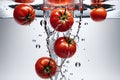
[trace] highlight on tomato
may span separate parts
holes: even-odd
[[[31,21],[32,23],[35,18],[35,11],[33,7],[27,4],[19,4],[19,5],[15,7],[13,15],[14,18],[17,23],[23,25],[27,25],[31,24]]]
[[[31,3],[35,1],[33,0],[15,0],[15,2],[24,3]]]
[[[102,21],[106,19],[107,13],[106,9],[102,7],[97,7],[99,8],[95,8],[90,12],[90,16],[93,21]]]
[[[58,9],[54,9],[51,13],[50,18],[50,23],[53,28],[57,31],[62,32],[64,32],[70,29],[72,26],[74,22],[74,19],[72,13],[68,10],[64,8],[56,8]]]
[[[38,76],[45,79],[53,77],[55,74],[57,69],[57,65],[55,61],[51,58],[47,57],[42,57],[40,58],[39,58],[35,64],[35,70]]]
[[[76,50],[76,41],[75,43],[74,39],[67,37],[61,37],[57,39],[54,44],[54,51],[58,57],[59,56],[61,58],[69,58],[73,56],[75,54]]]

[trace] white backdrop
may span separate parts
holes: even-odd
[[[107,19],[104,21],[99,23],[95,22],[88,18],[89,19],[83,19],[82,24],[82,26],[80,34],[79,33],[80,38],[85,38],[85,41],[80,41],[78,44],[77,51],[75,55],[71,58],[69,59],[70,63],[66,65],[68,65],[68,73],[66,73],[67,77],[68,77],[72,80],[82,80],[80,79],[89,80],[120,80],[120,31],[120,26],[119,28],[120,23],[120,19]],[[48,56],[45,39],[46,39],[46,34],[44,33],[44,29],[43,27],[39,25],[40,18],[37,18],[37,20],[33,22],[30,26],[21,26],[18,24],[12,19],[0,19],[0,80],[44,80],[37,76],[34,69],[34,65],[37,59],[43,56]],[[75,67],[75,62],[80,62],[82,66],[78,67]],[[40,49],[35,47],[37,43],[39,45],[40,43],[41,47]],[[89,25],[84,25],[87,21]],[[74,27],[78,26],[74,23]],[[74,73],[71,76],[70,73]],[[34,39],[35,40],[37,41],[35,43]],[[43,36],[39,36],[39,34],[41,35]]]

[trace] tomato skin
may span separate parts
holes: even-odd
[[[32,6],[31,6],[27,4],[19,4],[19,5],[15,7],[13,15],[15,20],[18,24],[25,25],[29,25],[32,21],[33,23],[33,21],[35,17],[35,12]]]
[[[57,68],[56,62],[52,58],[49,58],[49,57],[42,57],[38,59],[35,65],[35,70],[36,70],[36,72],[38,74],[39,77],[47,79],[46,78],[49,78],[55,75]],[[48,70],[49,72],[46,71]],[[49,64],[50,63],[50,64]],[[49,69],[48,68],[49,68]],[[47,69],[47,70],[46,70]]]
[[[57,56],[59,56],[61,58],[69,58],[73,56],[75,54],[76,50],[76,44],[74,40],[70,38],[66,37],[61,37],[57,39],[54,44],[54,50]],[[69,43],[69,41],[70,41],[70,42]]]
[[[53,5],[64,5],[69,4],[74,0],[49,0],[47,1]]]
[[[24,3],[30,3],[35,1],[33,0],[15,0],[15,2]]]
[[[50,18],[50,22],[53,28],[58,31],[60,32],[64,32],[70,29],[72,26],[74,22],[73,16],[72,13],[67,10],[66,10],[63,8],[56,8],[58,9],[54,9],[51,14]]]
[[[101,8],[96,8],[91,11],[90,16],[93,21],[102,21],[106,19],[107,13],[107,12],[104,8],[100,7]]]

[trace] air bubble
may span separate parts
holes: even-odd
[[[73,75],[73,73],[70,73],[70,75]]]
[[[85,38],[82,38],[81,41],[85,41]]]
[[[79,36],[74,36],[74,39],[77,44],[79,41]]]
[[[47,22],[45,20],[41,20],[40,23],[41,26],[46,25],[47,25]]]
[[[87,21],[85,24],[84,22],[84,25],[88,25]]]
[[[41,37],[42,35],[41,34],[37,35]]]
[[[66,63],[71,63],[68,61],[66,61]]]
[[[89,62],[90,62],[89,58],[88,61]]]
[[[36,48],[39,49],[41,46],[38,44],[36,44]]]
[[[62,65],[64,67],[67,65]]]
[[[85,80],[83,78],[80,80]]]
[[[63,72],[64,73],[68,72],[69,71],[65,69]]]
[[[33,38],[32,42],[36,42],[35,38],[34,40]]]
[[[81,65],[81,63],[80,62],[76,62],[75,65],[76,67],[80,67]]]
[[[83,50],[86,50],[84,47]]]

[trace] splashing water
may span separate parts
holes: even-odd
[[[75,35],[73,35],[72,34],[71,32],[72,32],[72,28],[65,32],[61,33],[60,33],[55,30],[50,29],[50,25],[48,24],[49,14],[50,16],[50,11],[43,10],[44,18],[44,19],[40,21],[40,25],[43,26],[44,26],[45,32],[47,36],[46,41],[47,45],[46,43],[47,50],[48,48],[49,57],[53,58],[56,62],[57,64],[57,68],[58,66],[57,72],[54,77],[50,78],[50,80],[71,80],[69,78],[67,79],[64,73],[67,73],[68,71],[66,68],[63,72],[62,68],[67,66],[64,65],[65,62],[68,64],[71,62],[66,59],[68,58],[62,59],[57,56],[56,55],[54,51],[53,47],[55,40],[61,36],[62,34],[62,36],[66,36],[71,37],[71,34],[73,37],[73,39],[77,42],[79,42],[79,36],[81,25],[82,18],[83,12],[84,11],[80,10],[80,14],[81,16],[79,18],[78,24],[78,28]],[[76,64],[75,62],[75,66],[77,67],[80,67],[81,65],[81,64],[77,62]],[[68,73],[71,75],[73,75],[73,73]],[[70,53],[71,52],[68,52],[68,57]],[[39,47],[41,46],[37,45],[35,46]]]

